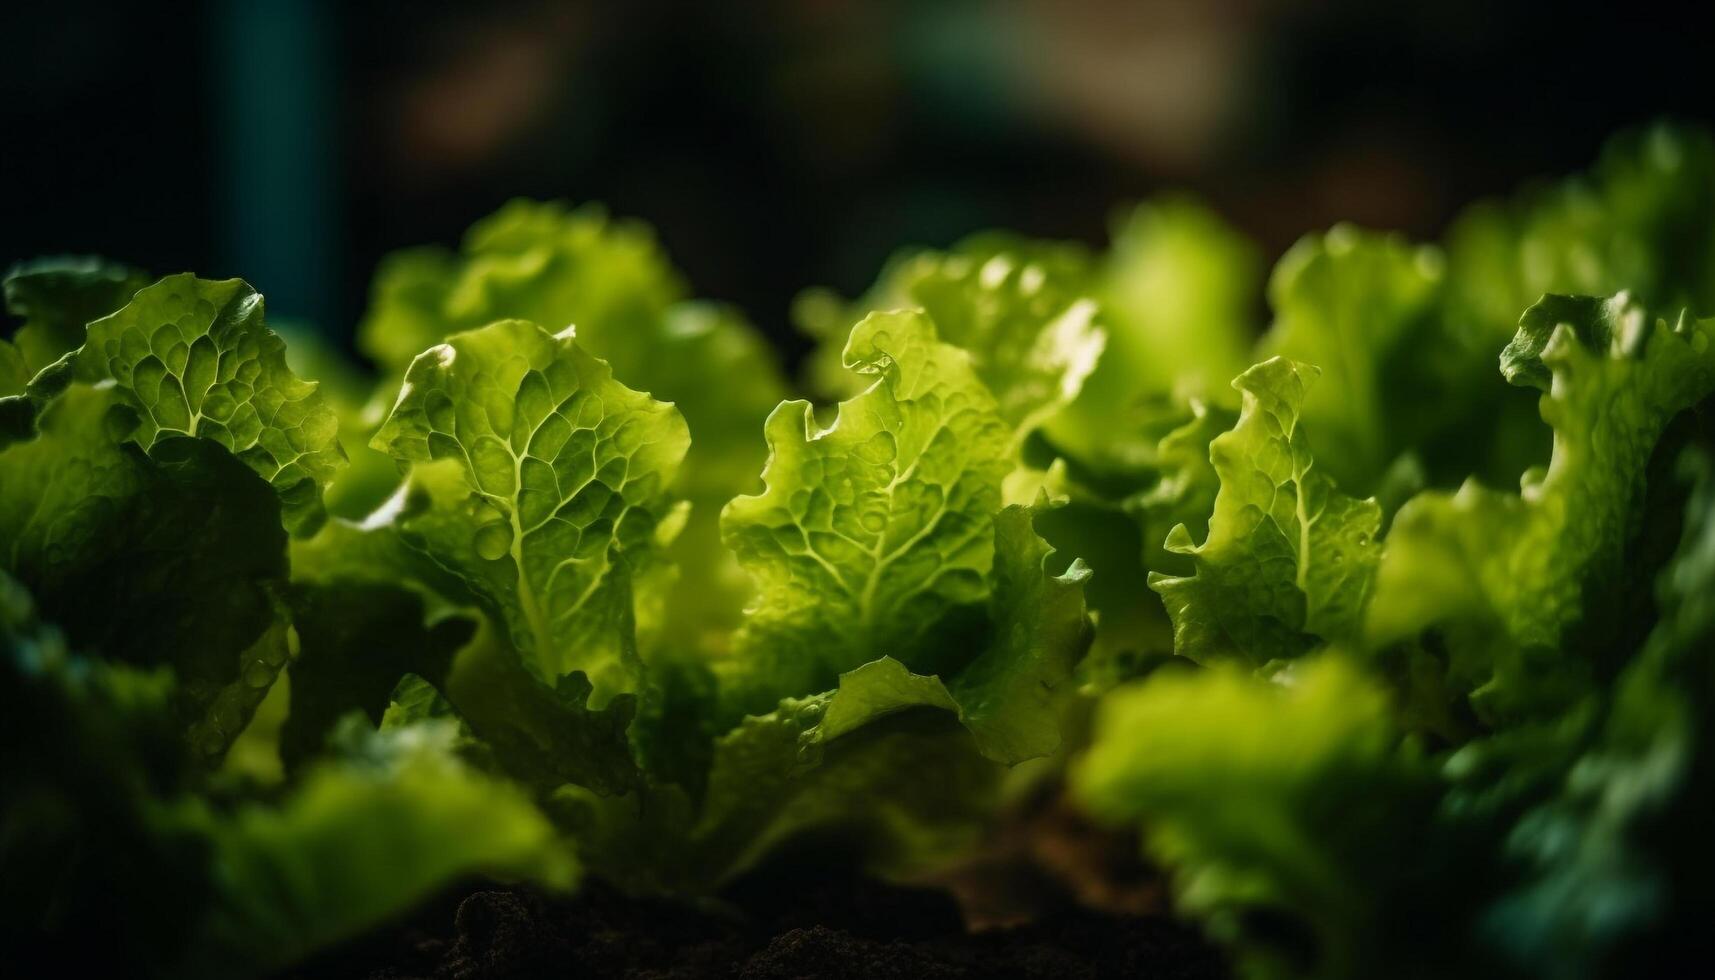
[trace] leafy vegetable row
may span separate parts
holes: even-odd
[[[0,349],[0,635],[7,645],[1,867],[14,892],[6,945],[175,974],[268,971],[361,930],[472,871],[568,886],[581,870],[636,890],[708,894],[789,842],[815,836],[890,874],[948,861],[980,833],[1011,765],[1071,750],[1075,791],[1100,816],[1143,825],[1152,853],[1175,873],[1181,897],[1257,976],[1604,975],[1611,964],[1684,952],[1680,917],[1710,894],[1706,836],[1715,672],[1708,655],[1709,461],[1698,410],[1715,384],[1715,216],[1715,141],[1701,132],[1658,126],[1616,139],[1590,175],[1468,212],[1438,248],[1342,226],[1294,246],[1266,285],[1275,321],[1259,336],[1249,319],[1262,272],[1255,249],[1197,204],[1170,198],[1124,215],[1108,252],[996,234],[898,256],[861,299],[806,292],[794,315],[815,339],[800,401],[737,311],[693,300],[645,228],[587,209],[515,202],[472,229],[461,251],[408,250],[383,264],[358,338],[374,380],[300,336],[288,348],[245,283],[147,275],[98,260],[38,260],[7,275],[6,305],[24,324]],[[92,918],[118,913],[131,931],[107,950],[79,942]],[[1087,753],[1079,703],[1101,701]]]

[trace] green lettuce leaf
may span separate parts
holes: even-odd
[[[402,372],[418,354],[457,333],[504,319],[530,320],[556,331],[575,325],[579,346],[608,362],[627,384],[679,405],[693,433],[693,451],[681,491],[691,495],[707,490],[724,498],[748,488],[764,459],[757,428],[786,390],[772,352],[735,309],[686,301],[686,288],[647,227],[636,221],[610,219],[602,208],[515,200],[471,228],[459,255],[419,248],[389,256],[378,271],[368,313],[359,329],[358,346],[389,372]]]
[[[358,332],[358,346],[384,368],[403,371],[420,352],[443,341],[451,334],[502,319],[524,319],[549,325],[555,332],[576,324],[582,342],[608,360],[643,361],[671,305],[684,298],[684,286],[647,227],[636,221],[612,220],[596,205],[573,209],[557,202],[540,203],[519,199],[470,228],[459,256],[436,249],[412,249],[389,256],[378,270],[369,310]]]
[[[592,708],[592,685],[581,672],[564,675],[550,688],[521,668],[515,651],[482,622],[471,643],[457,654],[444,681],[433,677],[460,719],[488,746],[499,766],[516,779],[543,793],[571,783],[599,794],[621,794],[633,788],[641,778],[627,732],[637,712],[636,700],[629,695],[614,698],[600,709]]]
[[[243,801],[230,808],[201,793],[176,717],[173,672],[88,659],[69,653],[62,633],[39,620],[23,588],[0,572],[0,707],[8,721],[0,735],[0,869],[8,883],[0,943],[24,967],[49,961],[96,975],[228,977],[270,974],[333,942],[358,935],[466,875],[495,873],[561,889],[573,883],[578,869],[546,818],[511,784],[477,773],[453,757],[451,723],[418,724],[377,736],[349,726],[337,740],[336,758],[317,762],[277,802]],[[109,920],[107,943],[88,943],[88,922]]]
[[[142,667],[171,666],[177,678],[173,702],[188,739],[215,761],[245,725],[289,655],[286,619],[281,603],[286,575],[286,541],[278,498],[248,467],[212,441],[171,436],[155,440],[147,453],[130,440],[137,416],[117,389],[73,384],[43,410],[39,436],[0,450],[0,566],[34,592],[45,617],[64,626],[73,644]]]
[[[1244,398],[1239,420],[1232,430],[1209,443],[1212,464],[1221,481],[1204,542],[1195,546],[1183,524],[1171,531],[1166,548],[1191,559],[1193,575],[1151,575],[1150,586],[1161,596],[1174,625],[1175,651],[1198,662],[1235,661],[1257,667],[1302,654],[1322,641],[1354,637],[1376,572],[1381,511],[1374,499],[1358,500],[1340,492],[1331,478],[1315,468],[1299,413],[1319,371],[1277,356],[1250,369],[1233,382]]]
[[[174,707],[172,673],[163,667],[143,668],[80,656],[70,651],[64,631],[41,619],[31,596],[18,581],[0,570],[0,745],[0,875],[8,884],[0,893],[0,946],[14,968],[30,971],[45,963],[87,975],[164,975],[189,941],[185,910],[203,907],[210,891],[206,844],[193,835],[158,826],[151,816],[150,801],[192,785],[195,766]],[[91,921],[106,921],[103,943],[88,941]]]
[[[1131,473],[1151,465],[1158,440],[1188,417],[1184,403],[1193,399],[1224,406],[1233,399],[1226,384],[1254,360],[1249,353],[1257,327],[1253,311],[1262,287],[1262,264],[1257,249],[1210,210],[1186,197],[1163,197],[1117,215],[1110,249],[1097,266],[1094,288],[1107,338],[1103,356],[1071,405],[1046,427],[1052,443],[1098,473]]]
[[[1262,283],[1262,261],[1255,246],[1209,209],[1188,198],[1168,197],[1139,206],[1116,217],[1110,250],[1104,260],[1102,301],[1115,323],[1114,334],[1127,338],[1120,361],[1129,369],[1141,372],[1150,389],[1192,396],[1221,397],[1224,383],[1248,365],[1253,328],[1251,310]]]
[[[1645,305],[1659,310],[1686,307],[1699,316],[1715,313],[1715,226],[1708,218],[1715,210],[1715,137],[1704,129],[1659,123],[1617,135],[1606,144],[1593,170],[1558,184],[1529,188],[1509,202],[1476,205],[1456,221],[1448,239],[1449,279],[1454,325],[1499,345],[1512,333],[1517,313],[1546,294],[1609,295],[1626,289]]]
[[[597,705],[640,688],[642,664],[610,618],[616,564],[648,562],[658,524],[669,514],[668,489],[689,445],[685,423],[674,408],[615,382],[610,367],[581,349],[568,331],[556,336],[531,323],[512,319],[456,335],[413,361],[398,402],[373,441],[374,446],[407,463],[453,460],[466,488],[466,502],[458,509],[434,507],[405,525],[418,547],[467,582],[495,611],[527,668],[551,687],[572,672],[584,672],[595,686]]]
[[[378,727],[401,678],[408,674],[446,678],[454,655],[470,641],[473,630],[470,620],[450,616],[428,626],[423,600],[418,594],[391,584],[346,580],[322,585],[297,585],[291,592],[292,619],[298,635],[298,654],[289,669],[291,688],[290,710],[280,735],[281,762],[291,772],[322,751],[336,724],[355,710],[361,712]]]
[[[88,324],[86,342],[32,382],[38,397],[50,397],[71,380],[94,383],[112,378],[137,410],[139,422],[133,437],[145,450],[164,438],[181,435],[210,439],[229,450],[275,487],[281,498],[286,526],[295,533],[312,533],[325,517],[320,493],[347,460],[338,443],[338,421],[313,384],[299,379],[286,367],[283,341],[265,326],[262,297],[240,280],[208,281],[186,274],[167,277],[137,292],[122,310]]]
[[[1278,263],[1269,282],[1269,296],[1276,318],[1260,345],[1261,356],[1281,356],[1320,367],[1322,379],[1306,397],[1298,415],[1306,427],[1310,448],[1320,467],[1352,492],[1372,492],[1393,460],[1411,444],[1409,427],[1422,406],[1400,398],[1399,376],[1421,371],[1434,349],[1421,335],[1436,311],[1444,264],[1438,249],[1411,245],[1399,236],[1374,234],[1341,224],[1324,235],[1311,235],[1299,241]]]
[[[511,641],[500,607],[454,565],[437,562],[433,545],[469,532],[469,489],[462,460],[413,464],[409,480],[386,506],[361,524],[335,519],[310,539],[295,541],[292,548],[295,614],[301,637],[301,652],[293,667],[294,684],[307,677],[307,692],[294,698],[288,729],[303,747],[325,738],[327,720],[356,708],[376,721],[402,677],[412,674],[437,689],[503,772],[543,792],[569,782],[602,794],[621,793],[634,786],[639,774],[626,734],[638,707],[634,695],[616,695],[600,710],[590,708],[591,684],[576,671],[549,685],[529,670]],[[628,583],[616,566],[604,588],[605,606],[588,611],[608,623],[607,633],[628,663],[636,660]],[[386,609],[395,614],[385,636],[367,619]],[[370,595],[375,607],[344,599]]]
[[[1399,737],[1386,694],[1347,659],[1323,654],[1294,663],[1271,682],[1228,667],[1166,671],[1109,695],[1098,708],[1092,747],[1073,769],[1074,789],[1091,812],[1103,820],[1143,824],[1148,852],[1171,869],[1179,908],[1201,918],[1212,937],[1234,947],[1246,976],[1336,978],[1469,975],[1465,934],[1471,913],[1441,890],[1461,853],[1433,822],[1441,786],[1432,766]],[[1463,895],[1481,894],[1480,871],[1461,881]]]
[[[459,462],[450,460],[412,465],[404,481],[383,505],[360,521],[333,518],[313,536],[290,539],[289,552],[293,582],[317,586],[347,581],[389,585],[416,595],[423,604],[425,620],[431,622],[480,606],[480,600],[463,577],[443,566],[407,541],[404,525],[435,510],[455,513],[468,496]]]
[[[1062,576],[1048,574],[1049,548],[1031,527],[1031,511],[1014,505],[996,519],[996,551],[990,617],[992,623],[990,645],[951,679],[913,673],[894,657],[884,657],[843,674],[809,745],[840,737],[886,715],[920,706],[952,711],[971,732],[979,752],[1007,766],[1053,753],[1060,746],[1059,705],[1069,690],[1069,681],[1090,637],[1081,590],[1090,572],[1076,560]]]
[[[913,872],[945,861],[971,844],[993,805],[1003,767],[1053,752],[1061,745],[1060,721],[1075,667],[1090,637],[1081,594],[1087,572],[1076,563],[1061,576],[1048,572],[1049,550],[1032,529],[1030,510],[1010,506],[998,519],[988,644],[969,665],[946,677],[916,674],[887,656],[840,675],[834,691],[782,699],[770,712],[749,716],[710,742],[704,782],[691,793],[651,784],[639,800],[596,800],[577,793],[561,796],[589,860],[606,873],[649,887],[706,891],[751,866],[775,849],[804,838],[838,842],[861,862],[883,872]],[[691,715],[674,718],[677,741],[688,740]]]
[[[1456,493],[1425,492],[1402,506],[1389,533],[1364,628],[1373,646],[1403,641],[1433,629],[1446,637],[1449,677],[1489,721],[1575,697],[1592,679],[1594,663],[1559,652],[1574,626],[1587,635],[1607,639],[1617,597],[1626,592],[1627,559],[1640,525],[1647,462],[1671,419],[1715,391],[1715,352],[1709,351],[1715,321],[1660,320],[1623,293],[1608,299],[1550,296],[1528,309],[1501,365],[1509,381],[1542,389],[1541,416],[1554,430],[1553,456],[1546,470],[1527,473],[1520,494],[1497,493],[1470,481]]]
[[[632,364],[647,358],[650,344],[669,306],[684,298],[685,287],[646,225],[633,220],[613,220],[598,206],[569,209],[564,204],[514,200],[470,229],[463,244],[463,260],[455,276],[449,277],[441,336],[417,338],[436,344],[451,330],[466,329],[504,318],[525,319],[549,325],[556,331],[576,324],[581,340],[606,359]]]
[[[703,864],[702,879],[717,882],[733,877],[783,845],[810,835],[826,850],[850,854],[876,874],[910,874],[948,861],[974,844],[995,803],[1002,768],[976,750],[970,733],[941,712],[898,712],[831,739],[810,734],[825,713],[826,695],[785,701],[773,713],[750,717],[716,742],[705,805],[688,838],[693,862]]]
[[[812,330],[822,337],[824,353],[816,361],[821,384],[843,394],[857,394],[840,352],[854,323],[866,314],[904,307],[920,307],[933,322],[942,342],[963,348],[971,356],[975,372],[993,394],[1000,414],[1022,435],[1038,427],[1075,397],[1099,360],[1105,341],[1094,296],[1090,255],[1078,246],[991,233],[968,237],[946,252],[922,251],[894,258],[870,294],[855,304],[833,304],[818,322],[816,305],[800,303],[800,316],[812,316]]]
[[[674,490],[691,504],[682,533],[671,544],[680,571],[673,582],[660,581],[647,569],[638,569],[640,648],[649,656],[676,649],[718,655],[741,615],[749,584],[720,543],[719,511],[736,494],[754,492],[766,455],[761,423],[788,392],[775,353],[737,310],[722,305],[685,301],[686,287],[645,224],[610,218],[600,207],[514,201],[471,228],[458,255],[435,249],[414,249],[389,256],[378,271],[368,312],[359,330],[359,346],[389,374],[398,377],[415,356],[457,332],[516,317],[559,329],[574,324],[579,346],[608,362],[624,384],[676,405],[690,429],[691,447],[675,478]]]
[[[1004,768],[977,752],[970,733],[948,714],[934,710],[894,712],[830,741],[813,735],[832,693],[782,700],[774,711],[750,717],[712,741],[705,790],[695,802],[676,786],[658,787],[641,796],[600,799],[565,786],[551,802],[590,871],[635,890],[707,894],[781,849],[813,845],[822,860],[859,866],[882,875],[912,875],[946,863],[974,845],[995,805]]]
[[[217,814],[189,801],[170,811],[170,820],[199,830],[211,843],[213,893],[182,971],[195,975],[222,976],[278,970],[331,943],[356,936],[466,875],[482,874],[529,880],[552,889],[567,889],[576,879],[577,867],[546,817],[514,786],[470,769],[452,753],[456,727],[442,720],[376,733],[355,729],[345,733],[344,757],[316,764],[281,805],[246,804],[230,814]]]
[[[921,313],[872,314],[854,329],[845,354],[849,368],[877,378],[867,390],[841,405],[833,426],[823,430],[806,402],[784,402],[767,421],[769,456],[764,493],[731,500],[723,515],[723,537],[756,582],[756,596],[736,643],[739,657],[725,666],[744,711],[764,710],[780,698],[833,687],[838,674],[888,654],[916,670],[938,674],[960,654],[945,638],[969,626],[987,593],[985,581],[994,556],[994,521],[1008,464],[1011,433],[963,350],[938,342],[933,324]]]
[[[58,256],[18,263],[6,272],[3,287],[7,312],[23,320],[12,340],[21,359],[31,375],[85,343],[85,325],[127,305],[133,294],[151,282],[147,274],[122,264],[95,257]]]
[[[1715,230],[1706,216],[1715,212],[1715,138],[1702,129],[1659,122],[1612,138],[1591,171],[1560,182],[1530,186],[1508,200],[1474,205],[1456,219],[1445,241],[1448,270],[1440,325],[1432,343],[1414,346],[1411,357],[1425,360],[1413,373],[1428,383],[1399,389],[1399,404],[1431,400],[1446,407],[1435,414],[1440,424],[1422,435],[1419,450],[1435,485],[1452,487],[1471,474],[1494,486],[1508,485],[1522,469],[1546,463],[1550,446],[1526,390],[1505,386],[1486,370],[1516,330],[1519,313],[1546,294],[1607,296],[1625,290],[1651,310],[1688,309],[1694,316],[1715,313]]]
[[[440,342],[461,327],[449,322],[444,310],[447,296],[459,272],[457,257],[438,247],[418,247],[393,252],[383,257],[377,267],[370,289],[369,305],[357,330],[356,342],[358,350],[372,360],[383,372],[402,373],[417,355]]]
[[[1712,963],[1699,909],[1708,909],[1715,890],[1705,871],[1715,860],[1706,829],[1715,814],[1715,661],[1708,656],[1715,629],[1715,483],[1706,451],[1683,455],[1680,475],[1695,482],[1678,551],[1658,581],[1661,617],[1637,657],[1617,679],[1612,702],[1594,740],[1566,766],[1558,791],[1519,818],[1506,841],[1506,850],[1528,868],[1522,881],[1490,909],[1486,934],[1518,963],[1555,977],[1577,978],[1613,975],[1619,972],[1670,973]]]
[[[1213,441],[1236,425],[1238,418],[1233,412],[1192,400],[1190,404],[1191,418],[1164,436],[1157,450],[1157,480],[1152,486],[1124,501],[1126,509],[1148,521],[1150,526],[1162,528],[1164,533],[1177,525],[1184,525],[1190,534],[1204,536],[1222,482],[1209,447]],[[1158,567],[1168,559],[1149,561],[1150,567]],[[1152,543],[1158,536],[1150,535]]]
[[[1080,665],[1082,681],[1093,694],[1143,674],[1173,655],[1172,623],[1158,597],[1148,587],[1150,573],[1185,575],[1195,570],[1190,561],[1163,548],[1170,529],[1182,523],[1193,536],[1204,537],[1220,482],[1211,462],[1209,442],[1233,426],[1237,414],[1193,399],[1188,405],[1192,416],[1162,437],[1153,453],[1153,464],[1130,479],[1114,481],[1096,476],[1063,456],[1042,473],[1037,487],[1055,503],[1036,512],[1036,527],[1060,555],[1076,555],[1093,573],[1085,588],[1086,599],[1098,625],[1091,649]],[[1009,498],[1018,500],[1019,472],[1008,483]]]

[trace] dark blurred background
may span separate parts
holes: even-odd
[[[0,264],[47,252],[99,252],[161,272],[247,277],[268,295],[271,313],[319,322],[335,338],[348,339],[379,255],[406,244],[456,243],[464,228],[513,195],[600,202],[651,222],[699,294],[738,303],[791,353],[799,349],[786,324],[791,296],[812,283],[858,292],[896,245],[944,243],[991,225],[1100,243],[1114,205],[1172,187],[1196,191],[1276,254],[1301,233],[1344,218],[1432,237],[1463,202],[1512,189],[1522,179],[1583,169],[1610,130],[1660,116],[1710,119],[1714,41],[1705,4],[1340,0],[1016,0],[782,0],[726,3],[235,0],[142,3],[63,0],[6,6],[0,18]]]

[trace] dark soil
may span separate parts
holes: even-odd
[[[836,856],[839,848],[807,846],[734,883],[718,900],[696,904],[631,896],[589,880],[575,896],[550,896],[525,888],[471,882],[448,890],[405,920],[320,955],[281,980],[372,978],[376,980],[521,980],[525,978],[625,978],[629,980],[893,980],[1021,980],[1124,977],[1139,980],[1224,980],[1231,975],[1225,960],[1194,929],[1171,918],[1160,873],[1138,860],[1137,840],[1088,825],[1051,789],[1008,815],[977,854],[924,888],[890,885],[855,873]]]
[[[813,883],[758,879],[739,884],[722,905],[702,909],[668,901],[628,897],[592,882],[573,898],[551,897],[521,888],[481,887],[447,895],[421,910],[413,920],[330,952],[292,972],[291,977],[464,980],[548,977],[771,980],[814,978],[864,980],[964,978],[1225,978],[1225,962],[1190,929],[1161,916],[1121,917],[1071,907],[1024,925],[971,932],[949,892],[936,888],[903,888],[860,879],[817,875]]]

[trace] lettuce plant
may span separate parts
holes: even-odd
[[[362,338],[383,369],[380,400],[334,400],[296,374],[249,286],[173,275],[121,296],[126,274],[80,260],[64,263],[63,311],[33,297],[20,315],[88,317],[79,346],[9,345],[8,442],[0,457],[12,669],[65,707],[27,737],[77,739],[110,700],[146,684],[151,700],[131,706],[157,731],[161,779],[108,800],[150,849],[187,848],[175,869],[191,911],[125,951],[153,970],[222,972],[221,963],[273,968],[377,921],[454,876],[483,871],[565,886],[578,866],[631,889],[706,894],[791,840],[817,833],[879,869],[914,870],[953,853],[979,830],[1007,766],[1056,751],[1073,669],[1090,642],[1081,564],[1056,559],[1033,525],[1043,501],[1005,502],[1018,432],[970,351],[943,341],[930,317],[915,311],[870,315],[852,331],[842,360],[861,384],[824,425],[806,402],[771,403],[783,386],[756,337],[732,312],[688,303],[648,235],[597,213],[515,203],[478,228],[461,257],[408,253],[385,267]],[[53,766],[8,769],[8,841],[56,834],[54,813],[82,811],[106,791]],[[379,480],[363,453],[391,463],[378,507],[354,520],[326,512],[342,480]],[[148,878],[99,866],[67,879],[44,867],[42,887],[99,888],[104,871],[141,892]],[[74,943],[79,918],[20,915],[25,933]],[[95,751],[127,786],[139,752],[115,733]],[[1037,382],[1013,404],[1060,397]],[[724,393],[735,381],[771,405]],[[48,262],[13,274],[23,288]],[[628,387],[616,363],[653,387]]]
[[[793,314],[816,344],[796,385],[737,310],[694,299],[645,227],[595,209],[516,201],[474,227],[458,250],[411,249],[383,262],[357,336],[371,380],[307,337],[281,338],[252,287],[78,259],[37,259],[7,275],[7,308],[23,323],[0,347],[0,635],[6,650],[0,871],[9,883],[6,947],[60,963],[166,975],[263,974],[353,936],[473,873],[566,888],[591,875],[632,892],[709,897],[759,863],[811,842],[886,876],[918,873],[954,859],[983,832],[1010,768],[1033,758],[1068,763],[1074,794],[1097,817],[1137,825],[1191,913],[1255,976],[1595,975],[1692,951],[1683,924],[1708,897],[1712,685],[1707,638],[1711,456],[1698,411],[1714,387],[1714,142],[1696,131],[1658,127],[1617,140],[1589,176],[1471,211],[1438,246],[1345,226],[1302,239],[1265,279],[1256,249],[1199,204],[1172,197],[1120,214],[1109,250],[994,233],[896,256],[860,298],[806,291]],[[122,922],[118,944],[83,942],[98,917]],[[1251,322],[1265,287],[1273,323]]]
[[[1708,848],[1697,831],[1715,812],[1708,790],[1710,678],[1707,564],[1711,448],[1702,418],[1715,383],[1708,249],[1715,161],[1707,134],[1661,127],[1615,140],[1592,175],[1462,217],[1445,247],[1407,260],[1396,241],[1328,236],[1322,247],[1348,264],[1319,273],[1321,301],[1299,309],[1280,284],[1307,269],[1302,243],[1275,274],[1276,319],[1261,346],[1280,355],[1239,375],[1240,419],[1208,444],[1219,485],[1204,537],[1176,528],[1167,542],[1193,569],[1150,576],[1173,625],[1174,655],[1197,669],[1166,669],[1101,704],[1090,751],[1074,767],[1077,790],[1094,813],[1142,824],[1149,850],[1175,873],[1181,904],[1234,949],[1249,976],[1651,976],[1715,962],[1698,914],[1709,907]],[[1513,442],[1516,401],[1448,373],[1486,336],[1503,380],[1537,396],[1539,438]],[[1491,300],[1526,304],[1503,348]],[[1510,458],[1518,490],[1485,484],[1482,474]],[[1446,407],[1406,400],[1417,393],[1478,398]],[[1450,422],[1466,426],[1457,445],[1435,431]],[[1472,476],[1446,482],[1454,459]],[[1372,297],[1344,310],[1334,296]]]

